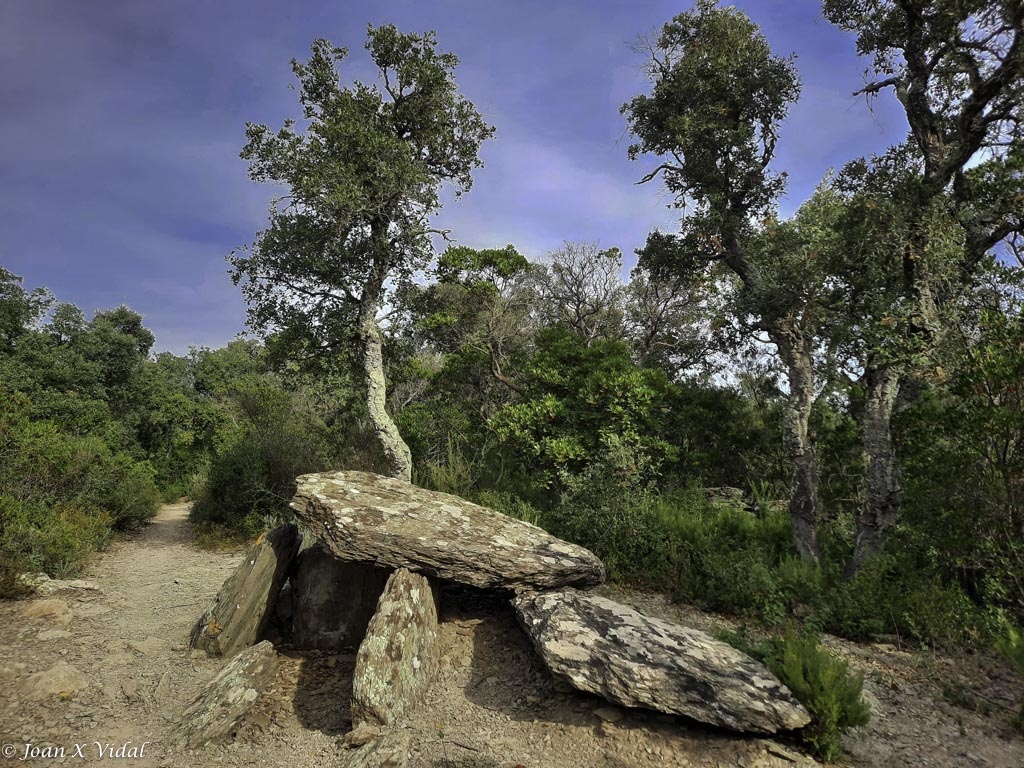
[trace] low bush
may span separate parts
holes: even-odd
[[[841,737],[847,730],[866,724],[870,719],[870,707],[862,700],[863,674],[851,674],[847,662],[835,656],[821,646],[818,638],[808,634],[798,634],[790,629],[782,639],[773,642],[766,663],[810,713],[813,721],[801,731],[801,738],[817,756],[828,761],[836,760],[842,753]]]
[[[0,558],[3,562],[2,588],[7,595],[17,591],[17,575],[26,571],[42,571],[55,578],[66,577],[78,571],[92,552],[105,546],[115,530],[136,527],[154,514],[160,501],[150,463],[136,460],[126,453],[114,450],[100,437],[68,434],[52,421],[31,419],[32,403],[25,396],[15,392],[0,413],[0,533]]]
[[[325,443],[323,427],[299,408],[290,394],[270,380],[251,382],[234,394],[241,426],[225,438],[215,451],[205,475],[205,480],[198,489],[191,515],[192,522],[211,524],[210,530],[220,529],[228,537],[236,535],[252,538],[291,516],[288,505],[295,492],[295,480],[299,475],[331,468],[332,461]]]
[[[1024,631],[1005,620],[1002,636],[997,641],[996,646],[1001,655],[1014,667],[1019,674],[1024,675]],[[1020,693],[1019,709],[1013,721],[1014,727],[1024,735],[1024,692]]]
[[[744,630],[717,633],[718,638],[766,664],[807,710],[813,721],[800,732],[801,741],[818,757],[831,762],[842,755],[841,737],[847,730],[866,724],[870,719],[870,708],[863,699],[863,674],[850,672],[848,664],[822,646],[818,637],[811,633],[799,633],[791,628],[780,636],[756,641]]]
[[[24,501],[0,494],[0,551],[12,570],[18,569],[22,572],[44,572],[55,578],[64,578],[77,572],[93,551],[104,548],[109,542],[112,535],[112,518],[106,512],[95,510],[89,511],[73,506],[51,506],[30,501]]]

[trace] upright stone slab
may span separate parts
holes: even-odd
[[[578,689],[599,695],[618,704],[686,716],[698,721],[742,732],[771,733],[803,727],[811,721],[807,712],[768,669],[750,657],[700,631],[645,616],[632,609],[596,595],[569,590],[519,595],[513,602],[521,623],[550,670]]]
[[[301,649],[338,650],[358,646],[362,641],[391,571],[377,566],[340,560],[318,543],[300,553],[297,559],[291,592],[293,604],[292,623],[292,636],[294,647]]]
[[[351,715],[354,726],[364,723],[387,725],[394,723],[420,700],[433,682],[438,669],[438,635],[436,597],[427,578],[404,569],[400,569],[391,574],[358,652],[353,679]]]
[[[335,472],[301,475],[292,505],[297,517],[339,558],[407,569],[482,588],[532,589],[598,585],[605,579],[604,565],[592,552],[554,537],[537,527],[448,494],[421,489],[403,481],[363,472]]]
[[[251,710],[259,696],[274,680],[278,667],[277,653],[271,643],[264,641],[237,654],[205,687],[183,714],[177,734],[178,741],[188,748],[197,748],[204,745],[228,740],[246,714]]]
[[[241,649],[254,644],[259,640],[274,611],[274,605],[299,545],[298,528],[293,524],[284,524],[264,534],[248,552],[242,564],[224,583],[213,604],[194,626],[190,638],[190,646],[204,650],[211,655],[232,656]]]

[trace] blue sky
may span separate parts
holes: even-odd
[[[272,189],[251,183],[239,155],[247,120],[276,126],[299,113],[289,61],[307,56],[313,38],[324,37],[351,50],[342,79],[373,79],[363,46],[367,24],[395,23],[402,31],[437,30],[440,47],[460,56],[459,86],[498,131],[484,148],[472,191],[438,218],[459,242],[478,247],[512,244],[534,259],[570,240],[591,240],[631,255],[652,228],[673,229],[677,217],[659,184],[634,185],[654,161],[629,162],[620,104],[647,87],[631,42],[689,8],[689,3],[635,0],[428,0],[410,1],[278,0],[2,0],[0,9],[0,265],[90,312],[126,304],[141,313],[157,338],[156,349],[184,353],[191,346],[220,346],[244,329],[244,302],[227,275],[226,255],[263,228]],[[884,94],[873,106],[850,95],[863,81],[864,62],[856,57],[853,38],[827,25],[815,0],[746,0],[738,3],[761,27],[777,54],[796,53],[804,93],[785,124],[776,163],[791,176],[783,214],[795,209],[829,168],[898,142],[907,128],[893,97]]]

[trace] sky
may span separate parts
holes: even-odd
[[[439,47],[460,57],[456,82],[498,132],[483,148],[472,191],[445,207],[436,221],[460,243],[479,248],[513,244],[529,258],[539,259],[569,240],[620,248],[629,261],[652,229],[676,230],[679,215],[658,181],[638,187],[636,182],[657,163],[651,158],[630,162],[622,103],[649,88],[632,43],[690,7],[688,0],[370,0],[0,0],[0,265],[23,278],[26,289],[42,286],[88,313],[125,304],[140,313],[157,338],[154,350],[186,354],[190,347],[220,347],[245,329],[245,303],[228,275],[226,257],[264,229],[273,188],[250,181],[240,156],[247,121],[278,128],[286,118],[300,116],[290,60],[308,58],[311,42],[321,36],[351,51],[342,68],[342,83],[373,80],[374,70],[364,49],[367,26],[393,23],[402,31],[436,30]],[[888,93],[872,103],[851,94],[863,84],[866,62],[856,56],[853,37],[824,22],[816,0],[737,0],[736,4],[760,26],[777,55],[795,54],[804,89],[783,126],[775,167],[789,174],[789,188],[780,212],[791,215],[830,168],[898,143],[908,130],[901,109]]]

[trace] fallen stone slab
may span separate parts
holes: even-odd
[[[400,568],[390,576],[357,654],[350,711],[353,724],[389,725],[397,721],[423,697],[436,676],[439,665],[438,625],[435,594],[427,577]]]
[[[521,623],[550,670],[577,689],[597,694],[617,704],[685,716],[701,722],[742,732],[769,733],[800,728],[810,723],[810,717],[785,686],[762,664],[703,632],[645,616],[632,609],[597,595],[567,589],[559,591],[521,594],[513,602]]]
[[[224,583],[213,604],[196,623],[190,635],[189,647],[206,651],[210,655],[230,657],[241,649],[254,644],[260,639],[273,613],[275,603],[299,545],[298,528],[293,524],[283,524],[264,534],[250,550],[242,564]]]
[[[556,538],[537,527],[454,496],[419,488],[403,481],[363,472],[335,472],[303,475],[297,479],[297,491],[290,507],[327,548],[342,559],[407,569],[481,588],[532,589],[598,585],[606,578],[603,564],[594,554],[585,549]]]
[[[183,713],[177,731],[177,740],[187,748],[194,749],[209,744],[228,740],[264,690],[271,684],[277,674],[278,660],[276,651],[271,643],[263,641],[240,652],[209,682]]]
[[[335,651],[358,646],[362,641],[391,571],[377,566],[340,560],[318,544],[299,553],[292,582],[291,597],[293,608],[291,619],[293,645],[298,649]]]

